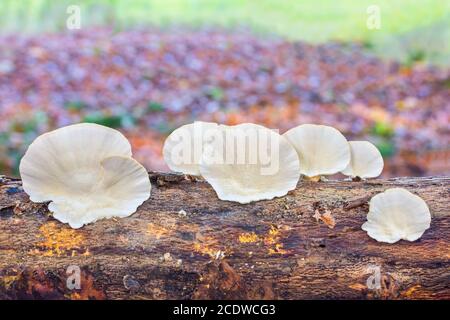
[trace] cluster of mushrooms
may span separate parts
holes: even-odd
[[[328,126],[308,124],[298,126],[281,135],[274,131],[259,125],[248,123],[229,126],[206,122],[195,122],[176,129],[166,140],[163,149],[164,159],[171,170],[190,175],[202,176],[214,189],[220,199],[244,203],[280,197],[295,189],[300,178],[317,181],[323,177],[341,172],[351,178],[372,178],[380,175],[383,168],[383,159],[377,148],[367,141],[348,141],[337,129]],[[34,202],[49,202],[48,208],[53,214],[54,218],[75,228],[106,218],[131,216],[144,201],[150,198],[151,184],[146,169],[132,158],[131,145],[119,131],[96,124],[82,123],[61,128],[39,136],[29,147],[19,165],[24,190]],[[362,227],[370,237],[382,242],[394,243],[402,239],[415,242],[430,227],[431,217],[427,204],[419,197],[402,188],[391,188],[371,198],[367,220]],[[242,148],[230,143],[230,136],[235,143],[244,132],[245,137],[240,140]],[[248,132],[257,132],[256,139],[252,140]],[[262,140],[271,141],[265,145]]]
[[[19,169],[21,176],[24,190],[33,202],[49,202],[48,209],[53,212],[54,218],[64,223],[68,223],[72,228],[79,228],[86,224],[105,218],[120,217],[126,217],[135,212],[140,205],[150,197],[151,185],[147,171],[142,165],[132,158],[131,146],[127,138],[118,131],[107,127],[88,123],[83,123],[64,127],[44,134],[35,139],[26,152],[20,163]]]

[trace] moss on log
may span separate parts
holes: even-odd
[[[0,176],[0,299],[450,299],[450,213],[449,209],[450,177],[406,178],[352,182],[348,181],[300,182],[296,190],[281,198],[244,205],[219,200],[210,186],[205,182],[188,176],[152,172],[150,176],[153,185],[151,198],[143,204],[135,214],[128,218],[103,220],[75,230],[53,219],[45,204],[33,204],[22,190],[20,181]],[[432,214],[431,228],[416,242],[401,241],[394,244],[377,243],[360,228],[366,217],[370,197],[391,187],[403,187],[420,196],[427,202]],[[77,275],[77,267],[80,271],[80,288],[66,285]]]

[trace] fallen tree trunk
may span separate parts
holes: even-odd
[[[219,200],[207,182],[176,174],[151,173],[152,195],[131,218],[105,220],[74,230],[52,218],[45,204],[32,204],[23,191],[19,180],[0,177],[0,298],[5,299],[212,299],[361,299],[374,298],[405,299],[450,299],[450,227],[449,194],[450,178],[404,178],[355,182],[346,181],[300,182],[297,189],[283,198],[244,205]],[[416,242],[401,241],[394,244],[377,243],[360,228],[366,217],[370,197],[390,187],[404,187],[422,197],[428,204],[432,213],[431,228]]]

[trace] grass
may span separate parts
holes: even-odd
[[[277,34],[292,40],[303,40],[316,43],[330,40],[361,41],[381,53],[408,60],[409,54],[416,55],[424,50],[425,60],[430,59],[440,62],[448,62],[450,54],[448,42],[450,35],[450,2],[446,0],[267,0],[77,0],[2,0],[0,11],[0,32],[33,32],[52,31],[64,29],[67,16],[66,9],[68,5],[77,4],[81,7],[82,28],[91,25],[113,25],[119,29],[149,24],[165,27],[173,25],[187,25],[194,28],[209,25],[230,28],[238,26],[246,26],[262,34]],[[366,25],[367,15],[366,11],[369,5],[378,5],[381,13],[381,28],[377,30],[369,30]]]

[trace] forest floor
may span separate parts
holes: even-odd
[[[302,123],[320,123],[334,126],[343,132],[349,140],[368,139],[378,146],[385,158],[384,176],[412,175],[416,176],[450,174],[450,68],[431,66],[419,61],[404,63],[382,60],[366,50],[363,44],[355,42],[327,42],[323,44],[310,44],[273,37],[261,37],[242,30],[238,32],[214,31],[166,31],[159,29],[131,30],[118,32],[105,28],[66,33],[0,36],[0,172],[16,175],[19,161],[27,147],[37,135],[61,126],[83,121],[94,122],[118,128],[123,131],[133,144],[135,157],[149,169],[167,170],[161,158],[161,149],[165,137],[177,126],[196,120],[214,121],[228,124],[255,122],[283,131]]]

